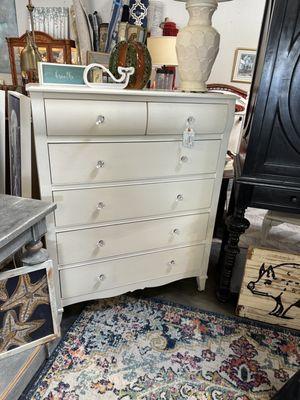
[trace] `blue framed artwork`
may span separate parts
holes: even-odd
[[[85,85],[83,78],[84,71],[86,66],[77,65],[65,64],[52,63],[42,62],[38,64],[39,78],[39,84],[52,84],[75,85]]]
[[[11,70],[10,71],[10,66],[8,50],[6,39],[6,37],[13,36],[18,36],[18,32],[17,23],[15,1],[13,0],[1,0],[0,3],[0,64],[0,74],[10,74]]]

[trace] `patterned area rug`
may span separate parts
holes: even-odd
[[[269,399],[300,368],[300,357],[299,336],[295,333],[252,324],[236,318],[228,318],[194,309],[190,309],[177,305],[170,305],[154,300],[139,300],[126,296],[95,303],[84,311],[59,346],[26,399],[42,400],[97,400],[101,399],[146,400],[171,400],[175,399],[206,400],[230,400]]]

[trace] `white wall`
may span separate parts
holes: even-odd
[[[209,82],[231,84],[249,90],[250,84],[231,83],[231,78],[235,49],[240,47],[245,48],[257,49],[259,35],[265,2],[265,0],[234,0],[228,2],[220,3],[218,8],[213,17],[213,26],[219,31],[221,38],[220,51],[212,71]],[[176,22],[179,27],[186,26],[188,19],[188,14],[185,8],[185,2],[170,0],[163,0],[165,7],[165,16]],[[110,14],[112,0],[83,0],[89,10],[99,10],[104,21],[108,22]],[[27,23],[28,20],[26,6],[28,0],[15,0],[16,2],[18,25],[20,34],[24,33],[28,28]],[[70,6],[73,0],[34,0],[33,3],[36,6]]]

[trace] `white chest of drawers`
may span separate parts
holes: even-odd
[[[102,91],[72,86],[51,86],[29,85],[28,89],[31,97],[39,179],[42,200],[57,202],[57,210],[54,216],[48,220],[47,244],[50,255],[57,267],[57,290],[62,306],[86,300],[108,297],[142,288],[161,285],[183,278],[197,277],[200,290],[204,290],[214,224],[229,137],[233,122],[235,97],[216,94],[193,94],[140,91]],[[189,117],[194,117],[195,143],[190,149],[183,146],[183,133]]]

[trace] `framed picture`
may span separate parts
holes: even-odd
[[[232,82],[247,83],[251,83],[255,65],[257,51],[255,49],[251,49],[237,48],[235,53],[232,76]]]
[[[102,65],[106,67],[107,68],[109,68],[109,65],[110,53],[88,51],[87,54],[87,64],[97,63]]]
[[[0,359],[48,342],[60,337],[60,327],[58,321],[57,307],[53,277],[53,268],[52,261],[49,260],[38,266],[17,268],[0,274]]]
[[[10,165],[10,194],[16,196],[31,198],[31,117],[30,100],[28,97],[16,92],[8,91],[8,124],[9,128],[8,132]]]
[[[6,153],[5,151],[6,147],[5,116],[6,107],[5,106],[5,91],[0,91],[0,194],[5,194],[6,192],[6,187],[5,183],[6,177],[5,173],[6,167]]]
[[[68,64],[60,64],[43,62],[39,62],[38,64],[39,84],[68,85],[85,85],[83,77],[85,66]]]
[[[0,17],[1,15],[0,31],[0,79],[3,79],[7,84],[11,84],[12,79],[11,74],[9,54],[6,37],[11,36],[17,36],[18,34],[17,21],[15,1],[13,0],[0,0]]]

